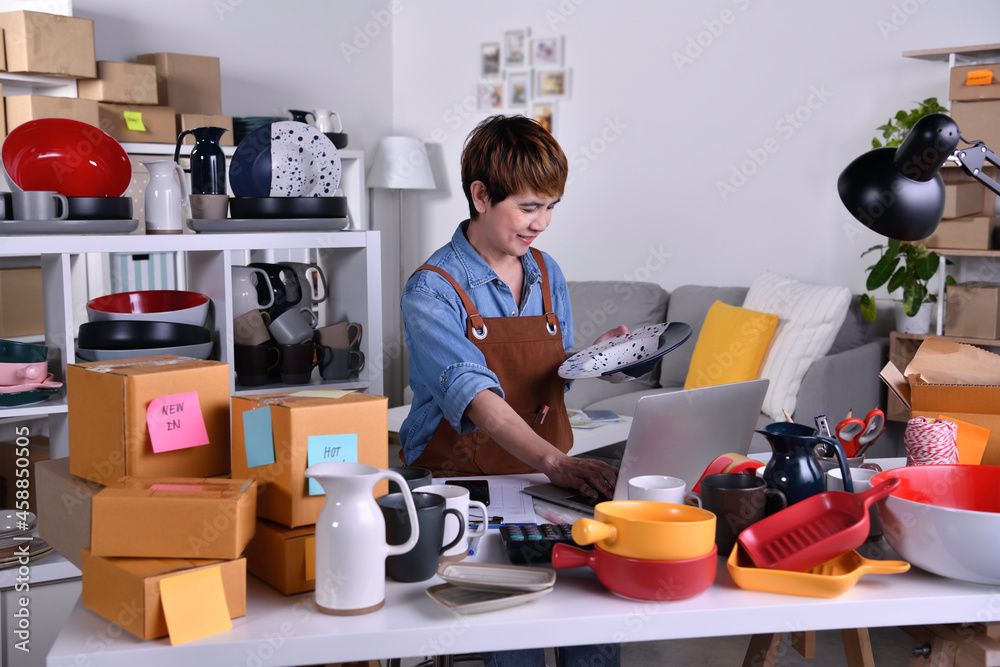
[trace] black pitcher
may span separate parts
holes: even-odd
[[[189,134],[193,134],[195,142],[190,158],[191,194],[226,194],[226,167],[225,156],[219,142],[222,136],[229,129],[216,127],[201,127],[184,131],[178,135],[174,158],[175,163],[179,161],[180,151],[184,137]]]
[[[767,439],[772,449],[772,455],[766,464],[762,477],[768,485],[781,491],[787,499],[788,506],[806,498],[825,491],[825,474],[814,455],[814,449],[820,444],[834,451],[844,478],[845,491],[854,492],[844,450],[840,443],[835,440],[819,436],[816,430],[805,425],[788,422],[775,422],[755,431]],[[770,515],[782,508],[774,499],[768,499],[765,512]]]

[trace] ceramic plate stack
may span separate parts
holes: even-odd
[[[0,568],[11,566],[17,564],[23,555],[23,546],[27,543],[29,559],[35,558],[51,551],[51,546],[33,534],[36,526],[36,516],[30,512],[21,512],[11,509],[1,509],[0,514]]]

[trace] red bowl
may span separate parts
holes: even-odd
[[[1,154],[3,166],[12,185],[22,190],[54,191],[67,196],[92,196],[119,197],[128,189],[132,175],[132,167],[124,148],[112,137],[95,126],[74,120],[58,118],[42,118],[23,123],[12,130],[3,142]]]
[[[113,320],[132,320],[165,321],[203,326],[206,322],[210,300],[208,296],[200,293],[176,290],[146,290],[111,294],[93,299],[86,304],[90,321]]]
[[[665,601],[678,600],[692,597],[705,591],[715,580],[717,569],[717,548],[713,545],[712,551],[704,556],[685,560],[663,561],[635,559],[614,555],[596,546],[591,552],[563,543],[558,543],[552,549],[552,564],[555,569],[562,569],[587,566],[594,570],[600,582],[611,591],[625,597],[642,600]]]

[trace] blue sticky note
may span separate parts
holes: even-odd
[[[275,455],[270,408],[269,405],[243,412],[244,439],[247,462],[247,466],[251,468],[275,463]]]
[[[357,462],[357,434],[309,435],[307,441],[307,462],[309,466],[319,462],[329,461],[350,462]],[[324,495],[323,487],[314,479],[309,479],[309,495]]]

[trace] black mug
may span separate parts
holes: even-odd
[[[427,485],[432,484],[433,480],[433,476],[431,471],[425,468],[409,466],[391,468],[392,471],[397,473],[405,479],[408,488],[411,492],[416,488]],[[398,486],[394,481],[388,480],[388,494],[401,493]]]
[[[316,365],[316,346],[314,342],[310,341],[305,343],[293,344],[280,344],[276,346],[281,351],[281,362],[279,368],[279,373],[281,381],[286,384],[306,384],[310,381],[313,369]]]
[[[360,351],[349,348],[337,348],[319,347],[320,358],[319,363],[321,377],[326,380],[341,380],[357,374],[363,369],[365,361],[364,354]]]
[[[243,386],[259,386],[267,383],[270,374],[280,366],[281,360],[281,354],[276,346],[269,341],[258,345],[234,345],[234,367],[236,375],[236,381]]]
[[[442,554],[466,537],[466,526],[460,511],[446,507],[446,499],[437,494],[418,492],[412,494],[419,527],[419,537],[416,545],[408,553],[387,557],[386,562],[386,573],[394,580],[404,582],[416,582],[430,579],[436,572]],[[410,522],[403,495],[399,493],[391,493],[380,497],[377,501],[385,518],[387,543],[391,545],[404,544],[411,534]],[[445,519],[447,514],[453,514],[459,522],[459,530],[454,540],[442,547]]]
[[[261,310],[269,315],[271,321],[273,321],[284,312],[300,302],[302,293],[294,268],[285,265],[259,262],[255,262],[247,265],[262,270],[267,274],[273,295],[273,302],[271,306]],[[268,301],[268,287],[263,280],[256,284],[259,302],[264,303]]]

